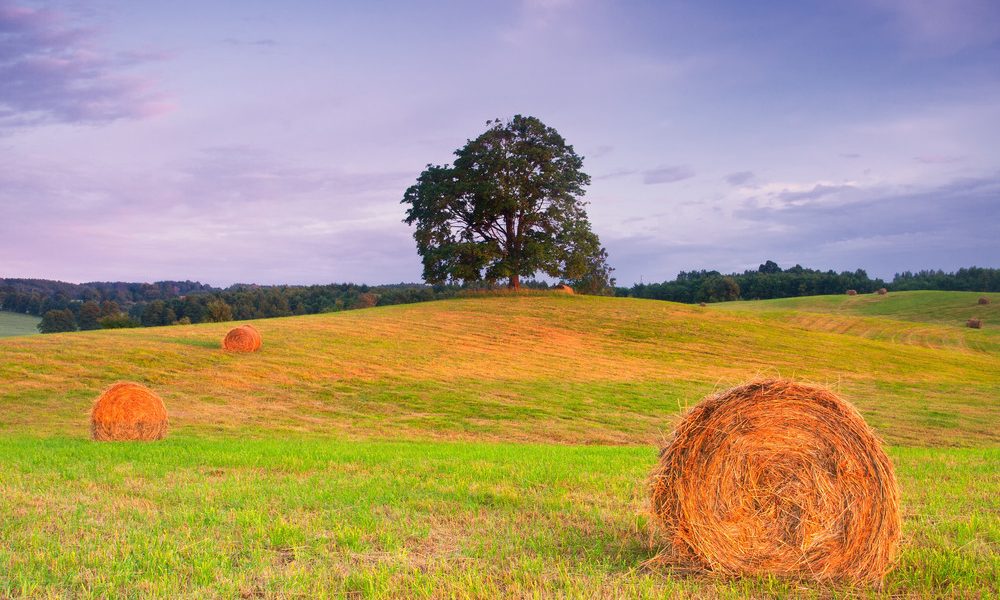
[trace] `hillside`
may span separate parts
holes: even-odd
[[[0,430],[7,434],[47,433],[86,437],[88,406],[103,387],[120,378],[149,384],[165,397],[176,432],[266,435],[271,430],[367,438],[453,439],[579,443],[648,444],[658,440],[682,408],[716,389],[759,375],[781,375],[832,385],[857,405],[889,442],[924,445],[963,445],[1000,442],[1000,418],[995,407],[1000,381],[1000,358],[989,329],[977,331],[882,320],[877,340],[840,334],[800,310],[795,317],[643,300],[545,295],[465,299],[311,316],[256,321],[265,341],[264,351],[252,356],[227,355],[218,345],[231,323],[61,334],[4,340],[0,345],[0,378],[11,383],[0,390],[0,404],[19,408],[0,417]],[[869,320],[839,315],[835,319],[851,333],[872,326]]]
[[[34,316],[6,311],[0,311],[0,338],[5,337],[29,335],[34,335],[39,333],[37,328],[40,318]]]
[[[656,301],[539,294],[452,300],[256,322],[265,344],[257,355],[231,355],[218,348],[231,323],[59,334],[0,339],[0,583],[0,597],[799,597],[858,596],[965,597],[1000,593],[1000,503],[995,494],[1000,475],[1000,360],[990,329],[971,331],[957,325],[818,312],[746,303],[700,307]],[[716,389],[759,375],[779,374],[832,385],[857,406],[888,441],[902,491],[904,543],[898,565],[878,590],[762,578],[718,579],[644,566],[662,547],[649,532],[646,483],[661,439],[683,408]],[[101,388],[120,378],[141,381],[162,394],[172,418],[169,438],[152,444],[89,442],[88,409]],[[837,334],[827,318],[847,327]]]
[[[843,295],[811,296],[758,301],[724,303],[716,306],[726,309],[756,311],[795,311],[857,316],[882,317],[897,320],[958,326],[964,326],[966,320],[972,317],[984,319],[987,329],[1000,329],[1000,294],[994,293],[938,291],[911,291],[907,292],[892,292],[886,295],[864,294],[853,296]],[[978,299],[983,297],[990,299],[992,303],[985,305],[978,304]]]

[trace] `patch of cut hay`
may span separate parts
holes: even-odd
[[[877,582],[892,568],[900,540],[899,492],[894,470],[877,437],[853,406],[823,388],[781,380],[767,380],[746,384],[705,398],[683,417],[661,455],[650,482],[654,538],[668,542],[655,561],[683,568],[705,570],[726,575],[776,575],[821,580]]]
[[[877,294],[880,295],[887,295],[888,291],[886,288],[880,288],[877,290]]]
[[[708,305],[704,302],[700,302],[699,305],[701,307],[705,307]]]
[[[168,426],[167,414],[163,401],[153,392],[140,384],[129,382],[117,382],[105,390],[94,403],[91,413],[91,436],[94,441],[147,441],[163,439],[166,435]]]
[[[991,302],[990,298],[986,297],[980,297],[978,300],[978,304],[981,305],[987,305],[991,303]]]
[[[260,334],[252,325],[246,324],[234,328],[227,333],[222,343],[223,349],[235,352],[254,352],[260,349],[262,345],[262,338]]]
[[[556,291],[565,293],[570,294],[574,294],[574,289],[570,286],[565,284],[561,284],[553,288]]]
[[[981,319],[972,318],[967,321],[966,325],[970,328],[981,329],[983,324]]]
[[[848,289],[845,293],[849,296],[855,296],[857,295],[857,291],[852,289]]]

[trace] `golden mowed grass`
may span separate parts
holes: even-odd
[[[789,377],[829,385],[854,404],[891,443],[963,445],[1000,441],[996,401],[1000,383],[1000,356],[951,340],[940,347],[923,345],[926,332],[883,339],[866,339],[757,315],[656,301],[545,294],[541,295],[472,298],[253,322],[268,344],[253,354],[226,353],[218,342],[236,323],[226,323],[62,334],[0,340],[1,431],[11,433],[58,433],[84,437],[91,398],[111,382],[126,378],[155,388],[170,408],[172,430],[239,435],[286,431],[368,438],[465,439],[640,444],[657,442],[682,408],[710,392],[760,375]]]

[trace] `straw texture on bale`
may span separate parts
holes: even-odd
[[[967,327],[971,328],[982,329],[982,320],[980,319],[972,318],[967,321]]]
[[[128,382],[119,382],[112,385],[101,394],[93,405],[91,413],[91,438],[98,441],[147,441],[163,439],[166,435],[168,426],[167,413],[163,402],[154,392],[139,384]]]
[[[565,284],[561,284],[553,288],[557,291],[569,294],[574,294],[574,289],[570,286]]]
[[[986,297],[980,297],[978,300],[978,304],[983,305],[987,305],[991,302],[990,298]]]
[[[886,295],[888,292],[889,291],[885,288],[880,288],[877,290],[877,294],[880,295]]]
[[[877,438],[854,407],[825,389],[782,380],[770,380],[746,384],[704,399],[682,418],[651,477],[651,505],[656,538],[668,542],[656,560],[677,566],[729,575],[772,575],[824,580],[878,582],[892,567],[900,539],[899,492],[892,465]]]
[[[222,342],[222,347],[226,350],[237,352],[254,352],[260,349],[262,345],[262,338],[259,332],[251,325],[241,325],[229,331]]]
[[[846,294],[849,296],[853,296],[857,295],[857,291],[852,289],[850,289],[846,291]]]

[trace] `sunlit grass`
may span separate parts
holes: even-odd
[[[165,596],[279,593],[287,596],[358,592],[384,597],[434,595],[524,596],[537,593],[593,596],[695,594],[825,594],[850,590],[796,582],[759,580],[715,581],[642,568],[658,547],[650,544],[645,513],[645,478],[657,458],[653,447],[592,447],[440,442],[356,442],[328,439],[212,440],[179,436],[157,444],[95,444],[77,440],[20,438],[0,442],[0,515],[0,594],[120,596],[135,592]],[[1000,502],[995,493],[1000,475],[1000,453],[995,450],[941,450],[901,448],[892,450],[903,490],[905,547],[898,567],[887,579],[884,592],[920,595],[996,593],[1000,551]]]
[[[256,322],[265,346],[255,355],[226,354],[218,347],[230,323],[3,339],[0,348],[0,597],[241,596],[418,596],[725,597],[894,595],[963,597],[1000,594],[1000,353],[990,330],[973,331],[938,319],[944,297],[916,300],[929,315],[921,321],[915,307],[901,303],[911,320],[753,303],[691,307],[667,302],[543,295],[475,298]],[[905,546],[898,566],[879,591],[770,579],[719,580],[647,569],[642,565],[655,554],[645,518],[645,479],[656,459],[656,446],[681,411],[712,391],[752,377],[779,375],[828,384],[859,406],[869,423],[890,442],[902,489]],[[88,410],[99,390],[117,379],[140,380],[164,396],[172,422],[168,440],[147,444],[89,443]]]

